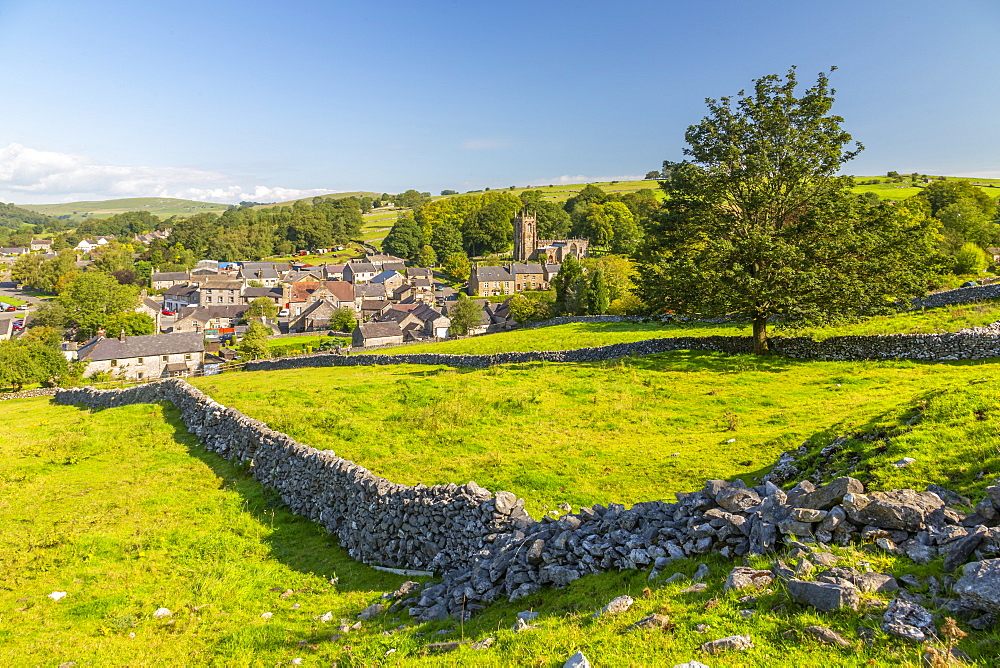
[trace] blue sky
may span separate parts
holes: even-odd
[[[277,201],[325,191],[457,190],[607,179],[639,175],[681,155],[685,128],[705,116],[704,98],[735,94],[755,78],[797,65],[803,83],[835,64],[836,111],[866,149],[846,170],[861,175],[898,171],[1000,177],[1000,3],[995,0],[825,2],[758,0],[595,2],[350,2],[108,1],[0,0],[0,200],[22,204],[157,195],[216,201]]]

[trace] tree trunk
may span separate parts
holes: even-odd
[[[768,315],[758,315],[753,316],[753,353],[759,355],[765,355],[770,354],[766,330]]]

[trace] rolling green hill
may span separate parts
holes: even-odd
[[[59,204],[21,205],[22,208],[56,217],[68,216],[68,220],[77,222],[94,218],[100,218],[131,211],[145,211],[161,217],[178,216],[184,217],[207,212],[220,213],[226,210],[230,205],[171,198],[149,197],[147,198],[130,198],[101,201],[88,201]]]

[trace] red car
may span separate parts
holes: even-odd
[[[163,309],[160,314],[167,316],[171,316],[175,315],[175,312],[171,310],[167,309]]]
[[[13,312],[17,310],[15,306],[9,306],[4,310],[8,312]]]

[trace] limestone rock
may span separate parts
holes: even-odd
[[[944,508],[944,502],[933,492],[916,492],[912,490],[894,490],[886,492],[873,492],[869,494],[851,493],[844,496],[843,506],[850,519],[857,524],[874,526],[886,529],[894,529],[911,532],[916,532],[924,529],[929,515],[935,511]]]
[[[849,648],[853,646],[841,635],[829,628],[821,626],[809,626],[804,629],[806,633],[812,636],[824,644],[836,645],[845,648]]]
[[[743,651],[753,648],[754,646],[751,636],[747,635],[735,635],[707,642],[701,645],[701,650],[706,653],[714,655],[726,651]]]
[[[615,598],[600,610],[593,614],[594,618],[617,615],[627,611],[633,605],[634,599],[630,596],[624,595]]]
[[[929,634],[935,633],[932,623],[932,617],[931,613],[918,604],[901,598],[897,598],[892,601],[883,617],[882,628],[885,633],[907,640],[915,642],[923,642]]]
[[[858,494],[864,492],[864,486],[859,480],[849,477],[840,477],[813,491],[794,496],[789,493],[789,502],[794,502],[799,507],[820,510],[828,510],[841,503],[846,494]]]
[[[744,566],[740,566],[733,569],[730,573],[726,581],[724,589],[727,591],[731,590],[760,589],[771,585],[774,576],[769,570],[760,570]]]
[[[794,601],[825,611],[834,611],[846,608],[857,610],[860,602],[859,590],[852,584],[836,584],[820,582],[812,582],[792,579],[787,584],[789,593]]]
[[[954,590],[960,597],[961,601],[970,607],[992,613],[1000,612],[1000,559],[994,558],[966,564],[963,570],[963,574],[954,586]]]
[[[652,613],[634,624],[633,628],[637,629],[656,630],[662,630],[667,628],[670,620],[669,616],[656,613]]]
[[[592,664],[581,651],[578,651],[568,659],[564,664],[563,668],[592,668]]]

